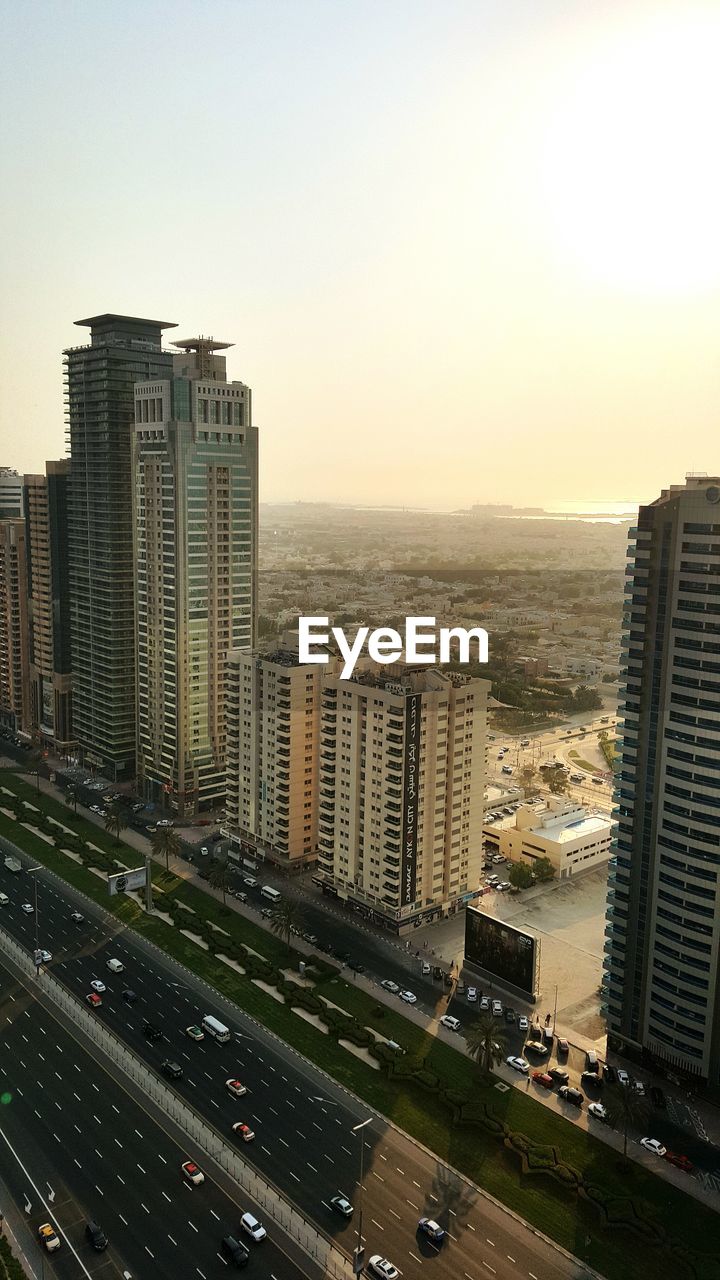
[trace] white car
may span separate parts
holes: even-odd
[[[371,1275],[378,1277],[382,1280],[398,1280],[400,1274],[399,1269],[380,1254],[369,1257],[368,1268]]]
[[[588,1107],[588,1114],[601,1121],[606,1122],[608,1118],[608,1114],[605,1107],[600,1102],[593,1102]]]
[[[400,987],[394,982],[390,980],[385,980],[380,983],[382,988],[393,994],[398,994],[400,991]]]
[[[475,1002],[477,999],[477,990],[475,987],[471,986],[467,988],[466,997],[469,1002]]]
[[[521,1015],[518,1020],[518,1028],[522,1031],[527,1031],[529,1028],[529,1022],[527,1016]]]
[[[525,1048],[540,1057],[544,1057],[547,1056],[549,1051],[548,1046],[539,1041],[530,1040],[526,1042]]]
[[[100,994],[106,991],[106,986],[102,981],[98,979],[93,979],[90,983],[91,988],[96,992]]]
[[[241,1230],[250,1236],[254,1241],[258,1243],[264,1240],[267,1234],[266,1230],[256,1218],[250,1213],[243,1214],[240,1222]]]
[[[119,973],[124,971],[124,964],[118,959],[111,959],[107,961],[107,968],[114,973]]]
[[[205,1180],[205,1175],[195,1162],[190,1160],[183,1163],[181,1167],[182,1173],[186,1181],[194,1186],[202,1185]]]
[[[39,954],[41,962],[45,964],[50,963],[52,959],[52,954],[48,951],[44,949],[41,949],[38,954]]]
[[[628,1086],[630,1082],[629,1074],[624,1069],[618,1068],[617,1071],[617,1083],[622,1086]]]
[[[501,1001],[494,999],[491,1007],[492,1015],[497,1017],[502,1016],[503,1011],[503,1007]]]
[[[448,1015],[444,1015],[440,1017],[439,1021],[441,1025],[452,1031],[458,1032],[460,1030],[461,1024],[458,1018]]]
[[[429,975],[431,972],[431,964],[427,961],[423,961],[422,965],[422,969],[421,971],[423,975]]]
[[[417,998],[414,993],[408,990],[403,990],[405,991],[400,991],[400,999],[409,1004],[413,1004],[417,1002]]]
[[[76,911],[71,914],[70,918],[73,922],[78,923],[84,922],[84,917],[81,913]]]
[[[26,914],[34,914],[34,908],[31,903],[23,903],[21,906],[21,910]]]
[[[667,1149],[660,1141],[652,1138],[645,1137],[640,1140],[640,1145],[652,1153],[659,1157],[664,1157],[666,1153]]]
[[[639,1097],[644,1098],[645,1096],[645,1088],[643,1082],[637,1080],[633,1080],[633,1087],[635,1091]]]
[[[529,1070],[529,1063],[524,1058],[517,1056],[510,1056],[506,1058],[506,1063],[513,1069],[524,1074],[527,1074]]]
[[[244,1095],[247,1091],[246,1087],[238,1079],[233,1078],[225,1080],[226,1088],[233,1096],[238,1097]]]

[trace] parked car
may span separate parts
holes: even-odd
[[[529,1068],[529,1063],[522,1057],[515,1055],[511,1055],[506,1058],[506,1063],[514,1070],[524,1074],[528,1074]]]
[[[525,1050],[530,1051],[540,1057],[544,1057],[547,1056],[549,1051],[547,1046],[540,1041],[532,1040],[528,1040],[525,1045]]]
[[[634,1079],[632,1082],[632,1086],[634,1090],[640,1098],[645,1098],[645,1088],[643,1082],[639,1080]]]
[[[666,1150],[664,1157],[667,1161],[676,1167],[688,1173],[693,1173],[694,1166],[687,1156]]]
[[[603,1078],[607,1084],[617,1084],[617,1072],[614,1066],[608,1063],[605,1063],[603,1069]]]
[[[529,1028],[529,1024],[528,1019],[525,1015],[521,1015],[518,1020],[518,1028],[522,1031],[526,1032]]]
[[[622,1086],[628,1086],[630,1083],[630,1078],[628,1072],[622,1068],[618,1068],[616,1073],[617,1075],[617,1083]]]
[[[503,1013],[503,1006],[500,1000],[494,999],[492,1002],[491,1007],[492,1015],[495,1017],[502,1017]]]
[[[548,1073],[557,1084],[566,1085],[569,1081],[569,1074],[566,1070],[555,1067],[549,1069]]]
[[[489,997],[482,996],[480,1000],[479,1005],[479,1009],[481,1012],[485,1012],[489,1011],[490,1007],[490,1001]]]
[[[450,1015],[442,1015],[439,1020],[441,1025],[452,1031],[459,1032],[461,1025],[459,1019]]]
[[[514,1024],[516,1015],[514,1009],[510,1008],[505,1008],[505,1018],[506,1022],[510,1024]]]
[[[640,1138],[640,1145],[653,1154],[659,1157],[664,1157],[667,1153],[667,1148],[657,1139],[646,1137]]]
[[[585,1086],[591,1086],[598,1089],[602,1084],[602,1077],[593,1071],[585,1069],[581,1074],[581,1080]]]
[[[469,986],[467,989],[466,996],[468,1002],[476,1002],[478,997],[477,992],[477,988],[473,986]]]
[[[558,1091],[559,1095],[564,1100],[581,1108],[584,1101],[584,1096],[580,1090],[564,1084]]]
[[[569,1043],[567,1039],[563,1037],[558,1037],[557,1045],[558,1053],[567,1054],[569,1053]]]
[[[390,980],[383,980],[380,985],[385,990],[393,994],[399,994],[400,988],[398,984]]]
[[[538,1070],[532,1071],[532,1080],[536,1083],[541,1085],[546,1088],[551,1089],[554,1085],[553,1077],[549,1073]]]
[[[603,1122],[607,1122],[608,1118],[608,1114],[605,1107],[600,1102],[591,1102],[588,1107],[588,1114],[593,1117]]]
[[[417,998],[415,994],[408,990],[401,990],[400,993],[400,999],[409,1004],[414,1004],[417,1002]]]

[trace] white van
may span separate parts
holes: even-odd
[[[280,892],[271,886],[266,885],[261,888],[261,896],[274,904],[278,903],[281,899],[281,895]]]
[[[8,906],[10,901],[9,897],[5,893],[0,893],[0,906]]]
[[[124,971],[124,966],[122,962],[114,958],[107,961],[107,968],[114,973],[119,973]]]
[[[211,1015],[206,1015],[201,1022],[202,1030],[220,1043],[224,1043],[229,1041],[231,1037],[230,1029]]]

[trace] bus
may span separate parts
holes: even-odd
[[[230,1029],[214,1017],[210,1015],[206,1015],[202,1021],[202,1030],[220,1043],[224,1043],[229,1041],[231,1037]]]
[[[264,885],[261,890],[261,896],[265,898],[275,905],[281,900],[281,895],[279,891],[268,885]]]

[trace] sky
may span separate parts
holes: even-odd
[[[713,0],[207,0],[201,5],[183,0],[2,0],[3,45],[0,246],[2,343],[0,347],[0,463],[31,471],[65,452],[61,351],[87,339],[74,320],[107,311],[176,321],[178,338],[201,333],[236,344],[228,354],[228,375],[250,383],[261,440],[261,501],[323,500],[447,507],[489,502],[541,505],[649,500],[690,471],[720,472],[720,179],[716,141],[720,102],[720,6]]]

